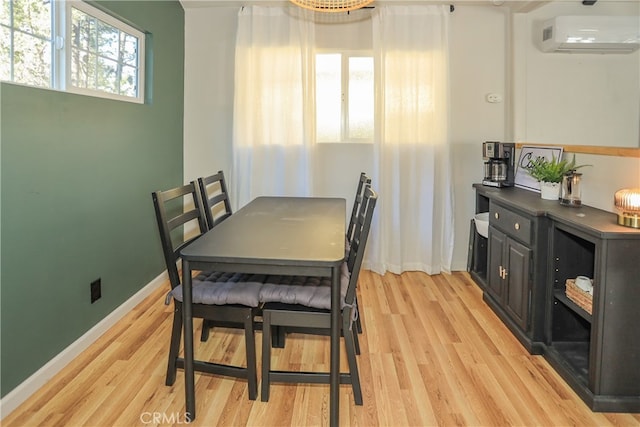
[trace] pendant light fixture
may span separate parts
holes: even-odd
[[[346,12],[362,8],[373,2],[373,0],[291,0],[292,3],[300,7],[318,12],[333,13],[342,12]]]

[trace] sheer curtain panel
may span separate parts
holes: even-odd
[[[233,149],[232,178],[230,184],[236,209],[259,195],[307,196],[311,192],[313,110],[304,107],[313,100],[312,52],[314,44],[314,25],[305,18],[305,13],[284,7],[245,6],[239,11],[235,58]]]
[[[448,27],[449,6],[378,6],[373,17],[373,36],[374,58],[377,76],[377,97],[374,183],[379,193],[379,207],[365,266],[379,273],[418,270],[433,274],[450,270],[453,250],[453,192],[449,137]]]

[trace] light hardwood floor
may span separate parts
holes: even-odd
[[[359,286],[359,298],[363,314],[362,354],[358,358],[365,405],[355,407],[350,386],[341,386],[340,424],[346,426],[403,426],[438,425],[509,426],[640,426],[640,414],[592,413],[541,356],[530,356],[482,301],[481,292],[465,272],[431,276],[421,273],[381,276],[363,270]],[[167,353],[170,333],[171,308],[162,304],[166,290],[162,288],[149,297],[27,401],[2,421],[2,426],[131,426],[184,424],[184,377],[180,370],[175,386],[164,386]],[[328,385],[272,385],[270,402],[248,401],[246,382],[196,373],[197,426],[227,425],[232,426],[312,426],[328,424]],[[286,349],[273,349],[273,369],[329,369],[328,338],[293,335],[288,337]],[[196,357],[244,361],[244,347],[240,331],[217,329],[205,344],[196,339]],[[260,358],[261,333],[257,333],[256,339]],[[343,353],[343,369],[347,366]]]

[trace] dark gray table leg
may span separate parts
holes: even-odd
[[[339,426],[339,405],[340,363],[340,309],[340,267],[332,267],[332,274],[331,309],[331,338],[330,361],[330,426]]]
[[[186,416],[188,420],[193,421],[196,415],[195,406],[194,354],[193,349],[193,332],[192,309],[192,289],[191,270],[188,261],[183,260],[182,264],[183,272],[183,314],[184,336],[184,364],[185,386]]]

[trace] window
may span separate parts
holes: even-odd
[[[140,84],[142,80],[142,61],[139,53],[144,45],[144,35],[136,30],[108,15],[92,8],[84,3],[77,2],[70,7],[70,23],[67,33],[70,51],[66,57],[69,68],[67,75],[67,83],[77,91],[83,93],[88,93],[99,91],[126,97],[137,98],[142,92]]]
[[[0,79],[35,86],[52,88],[72,92],[144,103],[144,33],[83,2],[77,1],[33,0],[2,0],[2,14],[0,18],[0,55],[2,59],[0,67]]]
[[[373,58],[362,54],[340,53],[318,53],[316,57],[316,140],[320,143],[345,142],[372,142],[374,127],[374,81]]]
[[[51,87],[52,72],[51,68],[52,62],[52,4],[48,1],[12,1],[2,0],[2,6],[0,18],[0,79],[30,85],[44,87]]]

